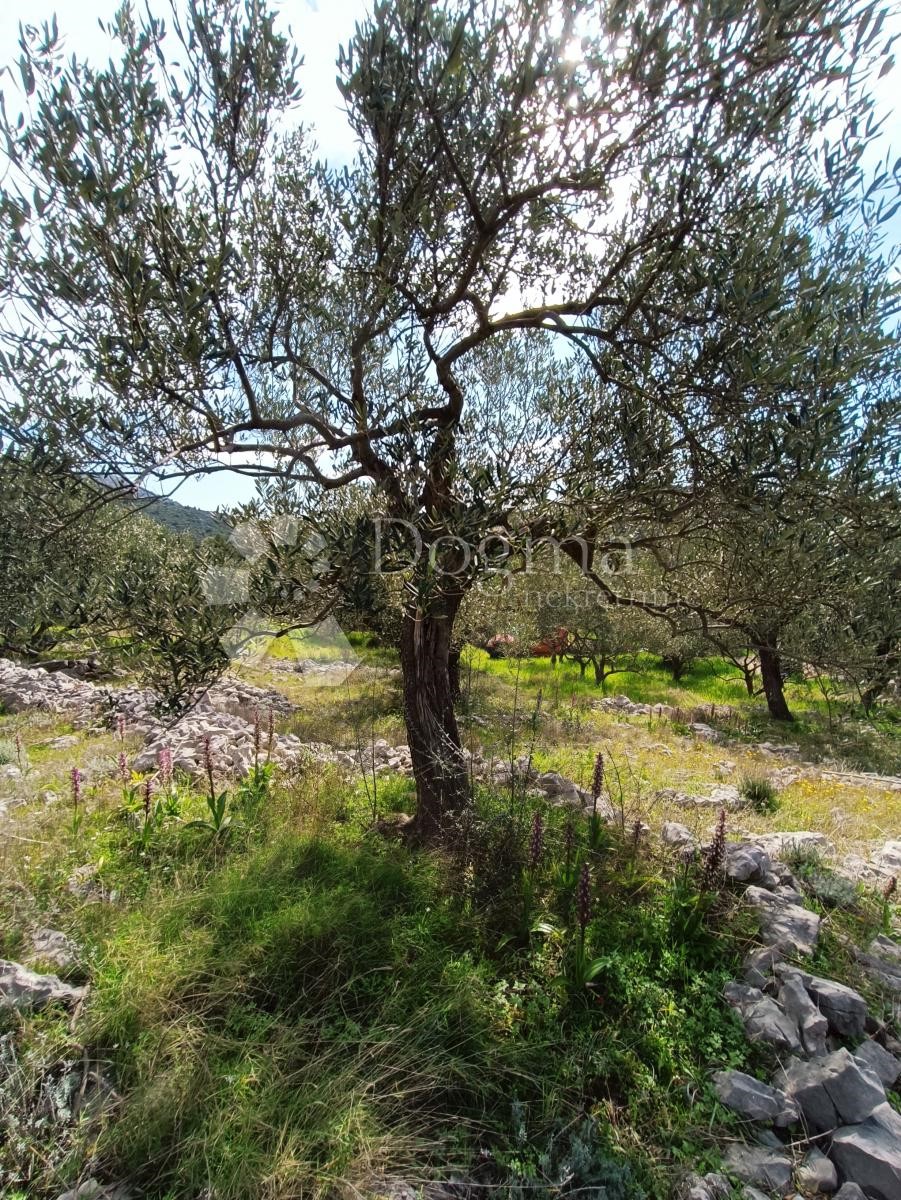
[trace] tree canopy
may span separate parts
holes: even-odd
[[[404,572],[406,604],[401,642],[407,724],[425,835],[467,809],[468,787],[447,670],[455,618],[467,589],[501,556],[532,536],[554,536],[600,585],[599,557],[629,534],[647,549],[703,520],[712,497],[729,498],[749,435],[763,472],[793,455],[789,427],[815,395],[825,422],[830,405],[845,415],[844,449],[865,448],[869,422],[849,419],[867,388],[878,387],[883,419],[891,400],[882,327],[891,306],[886,270],[869,232],[893,210],[896,181],[886,169],[864,191],[861,155],[878,131],[866,82],[888,59],[883,13],[858,0],[800,0],[760,4],[656,2],[572,3],[378,3],[339,55],[339,83],[358,148],[352,164],[339,172],[317,161],[307,133],[290,116],[300,94],[300,54],[263,0],[191,0],[165,22],[124,5],[111,26],[120,57],[101,67],[64,59],[55,29],[25,29],[19,66],[26,111],[3,124],[10,169],[0,189],[6,309],[0,340],[5,378],[0,429],[48,454],[65,450],[83,469],[176,476],[231,469],[222,456],[239,451],[269,511],[288,503],[340,549],[348,521],[331,528],[323,495],[356,488],[369,514],[411,523],[423,552]],[[865,262],[866,292],[843,287],[845,271]]]

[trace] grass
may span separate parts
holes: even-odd
[[[86,733],[39,712],[0,718],[0,740],[22,737],[28,767],[23,781],[0,783],[25,800],[0,848],[0,953],[21,960],[36,926],[63,928],[85,949],[74,980],[91,979],[90,997],[74,1024],[59,1010],[7,1022],[0,1107],[0,1193],[50,1200],[86,1173],[129,1180],[148,1200],[321,1198],[381,1194],[393,1177],[415,1184],[460,1173],[503,1197],[563,1195],[605,1186],[610,1200],[669,1197],[681,1168],[715,1169],[720,1141],[741,1128],[717,1103],[707,1082],[710,1070],[730,1066],[763,1073],[768,1067],[720,998],[723,982],[736,974],[751,932],[732,895],[703,895],[695,868],[663,859],[656,837],[633,838],[633,822],[675,818],[706,836],[715,811],[679,809],[658,798],[658,789],[703,790],[722,777],[737,783],[795,761],[754,750],[744,724],[727,746],[698,741],[672,721],[615,715],[593,706],[598,693],[563,669],[469,656],[459,719],[465,741],[503,759],[525,752],[539,769],[558,769],[587,786],[598,749],[605,751],[608,790],[623,820],[591,847],[581,821],[568,855],[563,810],[546,810],[540,863],[528,869],[535,797],[478,789],[478,818],[455,854],[416,852],[372,829],[375,815],[412,809],[410,781],[381,776],[376,794],[326,768],[279,782],[250,824],[237,821],[221,837],[186,825],[206,814],[202,796],[185,788],[178,818],[162,820],[142,839],[140,813],[126,811],[112,772],[119,747],[112,734]],[[354,747],[376,737],[404,739],[398,678],[384,652],[359,645],[365,664],[338,685],[242,667],[247,678],[285,691],[301,707],[279,723],[307,739]],[[746,811],[730,819],[730,829],[821,828],[842,848],[863,848],[896,832],[897,793],[806,775],[780,791],[778,813]],[[828,862],[796,864],[813,903],[829,916],[814,969],[862,986],[844,939],[865,943],[885,917],[872,897],[831,893]],[[105,1115],[49,1121],[47,1106],[87,1054],[114,1079],[120,1098]],[[675,689],[663,677],[647,680],[644,698],[710,703],[724,682],[706,668]],[[590,866],[593,900],[583,960],[574,893],[580,863]],[[85,818],[73,828],[66,779],[73,764],[85,768]],[[70,890],[73,874],[85,869],[95,893],[87,900]],[[53,746],[60,733],[75,733],[73,748]],[[578,972],[588,966],[593,985],[578,986]],[[825,741],[819,715],[805,717]]]
[[[123,1098],[110,1120],[71,1126],[55,1154],[39,1156],[26,1131],[0,1151],[4,1186],[48,1198],[73,1181],[85,1155],[114,1177],[127,1177],[149,1197],[194,1197],[209,1187],[220,1198],[326,1196],[351,1188],[372,1191],[386,1175],[416,1180],[473,1171],[510,1194],[526,1179],[554,1191],[549,1173],[577,1158],[585,1179],[606,1179],[613,1195],[664,1197],[679,1161],[714,1155],[707,1127],[716,1110],[707,1090],[688,1098],[707,1065],[746,1062],[749,1048],[717,997],[742,948],[721,901],[687,942],[672,938],[683,909],[696,901],[690,882],[680,893],[650,856],[614,839],[598,856],[579,839],[576,853],[593,864],[595,912],[585,939],[602,964],[591,992],[572,988],[567,974],[574,943],[572,882],[561,879],[562,817],[549,813],[542,868],[526,872],[530,809],[511,822],[507,799],[482,793],[475,851],[464,870],[458,860],[412,851],[372,833],[362,789],[342,789],[335,778],[317,777],[273,794],[258,827],[238,829],[222,844],[170,825],[143,850],[113,794],[96,793],[77,839],[69,837],[58,809],[33,812],[30,841],[9,852],[2,899],[5,917],[13,917],[12,866],[28,879],[37,918],[64,925],[86,949],[93,991],[76,1029],[48,1013],[16,1029],[19,1061],[33,1072],[89,1049],[114,1075]],[[66,891],[66,880],[81,862],[93,863],[110,903],[85,904]]]

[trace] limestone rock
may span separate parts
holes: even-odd
[[[764,989],[774,978],[774,965],[782,959],[782,952],[776,947],[755,948],[746,954],[742,964],[744,981],[755,988]]]
[[[829,854],[834,848],[831,842],[821,833],[809,831],[779,831],[771,833],[750,835],[748,840],[761,847],[774,859],[781,859],[793,851],[804,850],[813,850]]]
[[[838,1129],[833,1137],[830,1152],[842,1179],[858,1184],[870,1200],[897,1200],[901,1193],[901,1116],[885,1103],[865,1121]]]
[[[696,847],[698,843],[696,838],[684,824],[670,821],[663,824],[661,832],[661,837],[664,843],[677,848],[692,849]]]
[[[901,840],[890,840],[885,843],[882,848],[872,855],[872,861],[887,874],[901,875]]]
[[[799,978],[813,1001],[826,1018],[832,1031],[841,1037],[856,1038],[862,1037],[865,1031],[868,1012],[867,1004],[858,992],[838,982],[813,975],[783,963],[775,968],[777,975],[784,979],[791,977]]]
[[[851,1182],[845,1182],[834,1195],[833,1200],[867,1200],[865,1194],[858,1184]]]
[[[892,1054],[872,1039],[866,1039],[854,1052],[854,1057],[861,1066],[875,1074],[886,1088],[893,1088],[895,1084],[901,1075],[901,1062]]]
[[[758,911],[760,922],[760,936],[766,946],[775,946],[789,954],[808,955],[812,953],[816,945],[819,933],[820,919],[816,914],[786,899],[757,886],[750,886],[745,893],[745,900]]]
[[[69,968],[77,962],[80,950],[74,941],[61,931],[41,927],[32,936],[32,951],[29,960],[49,964],[61,970]]]
[[[559,773],[554,771],[550,771],[538,776],[537,783],[538,787],[548,795],[557,795],[569,792],[574,789],[575,785]]]
[[[733,1144],[728,1147],[724,1159],[724,1164],[727,1170],[744,1182],[776,1193],[782,1197],[790,1192],[792,1174],[792,1160],[786,1152],[774,1149],[747,1145]]]
[[[75,1004],[85,996],[87,988],[71,986],[52,974],[39,974],[20,964],[7,960],[0,960],[0,1007],[7,1006],[22,1011],[42,1008],[51,1003]]]
[[[813,1147],[808,1153],[803,1161],[796,1171],[796,1183],[807,1192],[816,1193],[832,1193],[838,1188],[838,1178],[835,1166],[818,1148]]]
[[[740,883],[757,883],[763,881],[770,871],[770,857],[761,847],[752,844],[736,843],[727,843],[725,850],[725,875],[730,881]]]
[[[778,1073],[774,1082],[797,1104],[808,1130],[817,1133],[825,1132],[840,1125],[863,1122],[881,1105],[885,1103],[885,1092],[879,1080],[871,1073],[862,1069],[845,1048],[809,1061],[793,1060]]]
[[[677,1189],[676,1194],[677,1200],[729,1200],[732,1193],[731,1185],[724,1175],[711,1172],[702,1177],[695,1173],[688,1174]]]
[[[118,1184],[104,1185],[92,1177],[60,1195],[56,1200],[129,1200],[130,1193],[124,1185]]]
[[[721,734],[715,729],[708,724],[703,722],[694,722],[689,725],[689,729],[694,736],[702,740],[716,743],[721,740]]]
[[[799,1120],[798,1107],[782,1092],[742,1072],[731,1070],[716,1072],[713,1076],[714,1089],[720,1101],[727,1107],[752,1121],[768,1121],[782,1128]]]
[[[866,951],[855,950],[855,957],[870,977],[891,996],[901,998],[901,946],[884,935],[879,935],[871,942]]]
[[[822,1055],[826,1053],[826,1039],[829,1028],[828,1021],[812,1001],[801,979],[796,975],[791,975],[784,980],[778,994],[778,1001],[786,1013],[797,1021],[805,1051],[809,1055]]]
[[[795,1021],[784,1012],[773,999],[756,988],[733,981],[725,986],[724,993],[727,1002],[738,1011],[742,1019],[748,1039],[753,1042],[765,1042],[778,1049],[796,1053],[802,1050],[798,1027]]]

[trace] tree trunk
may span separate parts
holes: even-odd
[[[454,710],[451,676],[449,665],[452,626],[458,603],[447,601],[444,614],[404,614],[401,644],[405,719],[418,800],[413,830],[422,841],[453,838],[455,825],[470,803],[469,782]]]
[[[784,692],[781,665],[775,637],[766,638],[766,645],[759,641],[754,647],[758,654],[763,687],[770,715],[775,720],[790,722],[794,719],[788,707]]]
[[[461,698],[460,666],[461,650],[458,648],[450,648],[448,656],[448,667],[449,683],[452,701],[455,703]]]
[[[755,689],[757,666],[753,665],[742,664],[741,668],[747,693],[749,697],[753,697],[755,693]]]
[[[880,696],[887,686],[894,672],[901,661],[901,654],[895,648],[890,639],[884,639],[877,645],[875,653],[876,662],[867,685],[860,695],[865,714],[869,715]]]

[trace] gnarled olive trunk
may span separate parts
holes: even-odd
[[[440,613],[411,612],[404,615],[401,642],[405,719],[418,800],[414,831],[423,841],[452,838],[461,816],[471,804],[469,781],[454,709],[453,684],[449,664],[453,621],[459,602],[449,598]]]
[[[788,707],[784,692],[781,664],[775,635],[755,640],[754,647],[759,659],[762,683],[770,715],[773,719],[789,722],[794,719]]]

